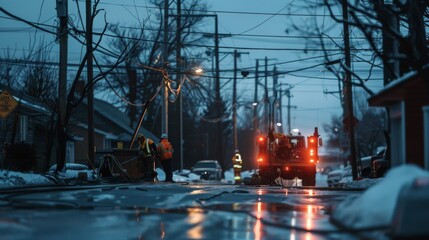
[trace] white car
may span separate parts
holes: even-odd
[[[220,165],[217,160],[201,160],[196,163],[192,168],[191,172],[196,174],[199,175],[202,180],[221,180],[222,178],[222,169]]]
[[[352,176],[352,172],[351,165],[347,165],[349,166],[335,170],[332,171],[328,173],[327,182],[328,186],[331,187],[336,187],[342,185],[340,184],[349,181]]]

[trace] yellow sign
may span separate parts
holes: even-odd
[[[4,92],[0,94],[0,117],[4,118],[11,112],[15,109],[18,104],[18,103],[11,94],[6,91],[4,91]]]

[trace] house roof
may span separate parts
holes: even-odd
[[[19,91],[15,89],[0,83],[0,92],[6,91],[9,92],[18,103],[18,105],[14,111],[24,112],[28,115],[38,115],[40,114],[48,116],[50,114],[50,110],[49,107],[42,103],[37,99],[24,93],[23,91]]]
[[[99,99],[94,99],[94,122],[95,128],[99,129],[101,132],[110,133],[109,138],[114,139],[120,141],[131,141],[134,133],[134,129],[129,125],[130,121],[128,116],[123,112],[116,107],[106,101]],[[87,123],[87,102],[86,100],[82,102],[86,107],[78,109],[74,116],[79,119],[80,122]],[[146,129],[142,127],[139,129],[139,133],[141,133],[157,142],[158,138],[153,134]]]
[[[370,106],[387,106],[395,102],[404,100],[408,97],[420,97],[424,98],[428,93],[428,83],[420,76],[419,76],[417,71],[412,71],[393,81],[388,84],[381,90],[377,93],[369,98],[368,101]]]

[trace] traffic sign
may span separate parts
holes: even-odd
[[[4,118],[11,112],[15,109],[18,104],[18,103],[11,94],[6,91],[2,91],[4,92],[0,94],[0,117]]]

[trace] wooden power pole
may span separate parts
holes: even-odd
[[[355,140],[354,125],[355,120],[353,109],[352,84],[352,75],[350,71],[351,67],[350,47],[349,38],[348,13],[348,8],[347,4],[348,4],[347,0],[343,0],[342,3],[343,19],[344,43],[345,59],[345,63],[347,68],[346,73],[345,85],[346,93],[346,107],[347,111],[344,117],[345,123],[346,124],[349,136],[350,152],[350,157],[352,168],[353,180],[357,180],[357,165]]]
[[[63,169],[66,159],[66,139],[65,126],[66,104],[66,84],[67,80],[68,48],[68,35],[67,31],[68,13],[68,0],[57,0],[56,4],[57,8],[57,15],[60,21],[60,26],[58,31],[58,35],[60,44],[59,74],[58,95],[58,137],[58,146],[57,167],[56,171],[60,171]]]

